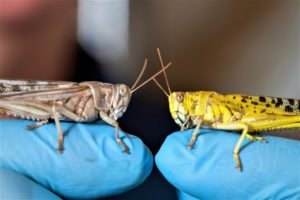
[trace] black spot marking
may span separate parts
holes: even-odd
[[[16,85],[12,85],[12,91],[21,91],[21,90],[20,86]]]
[[[260,102],[266,102],[266,98],[262,96],[260,96],[259,99]]]
[[[246,105],[246,108],[250,107],[248,106],[250,105]]]
[[[240,108],[243,109],[243,106],[241,104]]]
[[[36,82],[37,81],[31,80],[27,80],[25,81],[26,85],[34,85]]]
[[[270,107],[271,105],[270,104],[266,104],[266,107]]]
[[[293,108],[289,106],[285,106],[285,111],[288,112],[293,112]]]
[[[241,101],[241,102],[246,103],[247,103],[247,101],[244,97]]]
[[[263,109],[263,111],[262,109],[260,113],[265,113],[266,111],[266,109]]]
[[[0,84],[0,92],[1,92],[5,91],[5,87],[1,82]]]
[[[254,113],[256,113],[256,110],[254,110]]]
[[[255,105],[259,105],[258,104],[257,102],[251,101],[251,104]]]
[[[236,96],[233,96],[233,99],[236,99]]]
[[[250,97],[248,98],[252,100],[252,97]]]
[[[275,106],[278,107],[281,105],[283,105],[283,102],[281,98],[277,98],[277,102],[276,102]]]
[[[271,103],[274,104],[275,104],[275,99],[272,99]]]
[[[293,99],[288,99],[290,105],[294,105],[295,104],[295,100]]]

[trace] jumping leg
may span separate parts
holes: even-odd
[[[49,123],[48,119],[44,119],[44,120],[39,121],[31,125],[29,125],[27,126],[27,130],[32,130],[36,128],[40,127],[48,123]]]
[[[63,153],[63,143],[64,137],[60,122],[58,117],[56,111],[55,103],[54,103],[52,108],[53,116],[57,129],[59,135],[58,142],[58,149],[60,153]]]

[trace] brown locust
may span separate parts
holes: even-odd
[[[115,128],[115,138],[117,142],[126,153],[129,153],[129,149],[119,136],[119,126],[117,119],[121,117],[128,107],[132,94],[161,73],[169,67],[171,63],[167,65],[161,70],[141,84],[137,86],[147,66],[147,58],[137,79],[131,88],[123,84],[113,84],[94,81],[81,82],[53,81],[21,80],[0,80],[0,118],[12,118],[34,120],[39,121],[27,127],[30,130],[41,126],[49,122],[50,119],[54,119],[59,134],[58,143],[58,148],[59,152],[63,153],[63,143],[64,137],[60,122],[61,121],[90,122],[101,119]]]

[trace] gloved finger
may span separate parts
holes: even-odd
[[[200,199],[286,199],[295,199],[300,198],[300,142],[295,140],[286,139],[277,137],[264,137],[269,141],[268,143],[252,142],[246,139],[242,146],[240,153],[243,171],[241,172],[235,169],[235,161],[233,158],[233,149],[241,134],[214,130],[202,129],[193,149],[191,151],[187,147],[193,130],[189,130],[182,132],[176,132],[172,134],[167,138],[156,156],[156,163],[159,169],[168,181],[173,184],[176,188]]]
[[[0,155],[0,167],[13,170],[30,178],[64,198],[88,199],[108,196],[118,194],[131,189],[142,183],[151,172],[153,163],[153,158],[151,153],[138,137],[130,135],[126,136],[121,130],[120,134],[125,144],[130,148],[130,154],[124,153],[122,149],[115,139],[115,129],[103,123],[61,123],[63,131],[65,135],[64,146],[64,151],[61,155],[57,149],[57,131],[54,124],[48,124],[31,131],[26,130],[26,126],[32,124],[32,121],[18,120],[1,120],[0,133],[0,144],[1,148]]]
[[[60,200],[62,199],[31,180],[17,173],[7,169],[0,168],[0,199],[23,199],[38,200],[43,199]]]
[[[177,194],[178,200],[201,200],[199,199],[194,197],[186,193],[179,190],[177,190]]]

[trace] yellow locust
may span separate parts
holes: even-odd
[[[195,127],[195,128],[187,148],[192,148],[197,138],[199,132],[199,128],[203,125],[215,129],[241,131],[242,133],[234,148],[233,155],[236,162],[236,168],[241,171],[241,164],[239,156],[240,147],[244,139],[246,138],[252,141],[257,141],[266,142],[266,140],[261,137],[254,136],[249,133],[257,132],[292,129],[300,129],[300,100],[275,97],[255,96],[236,94],[223,95],[213,91],[178,92],[171,92],[166,73],[164,73],[168,89],[167,93],[155,78],[153,78],[154,81],[168,97],[170,113],[175,121],[181,128],[183,130]],[[163,65],[162,59],[158,48],[158,53],[162,67]]]

